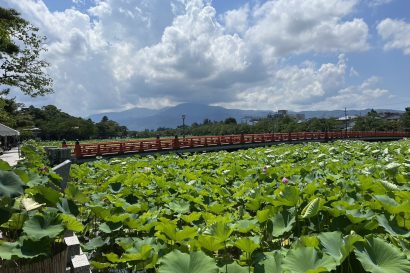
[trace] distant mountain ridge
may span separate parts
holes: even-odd
[[[200,124],[206,119],[213,121],[222,121],[229,117],[234,117],[239,123],[250,118],[266,117],[268,114],[274,112],[270,110],[251,110],[229,109],[218,106],[212,106],[195,103],[185,103],[175,106],[156,110],[144,108],[135,108],[119,112],[111,112],[92,115],[90,117],[94,122],[99,122],[103,116],[107,116],[108,118],[128,127],[128,129],[133,130],[156,129],[160,127],[173,128],[182,125],[182,114],[186,115],[185,124],[190,125],[195,122]],[[330,111],[301,111],[299,112],[289,111],[290,114],[304,114],[306,119],[315,118],[313,117],[321,118],[340,117],[344,116],[344,110],[332,110]],[[366,109],[362,110],[348,110],[347,115],[354,116],[365,115],[372,109]],[[385,109],[374,109],[379,112],[402,112],[404,111]]]

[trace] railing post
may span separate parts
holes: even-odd
[[[194,147],[194,143],[193,138],[190,138],[190,147],[193,148]]]
[[[79,141],[80,140],[76,140],[75,144],[74,153],[76,158],[81,158],[82,156],[81,147]]]
[[[240,143],[243,144],[245,143],[245,140],[244,135],[245,134],[241,133],[240,138]]]
[[[100,156],[101,155],[101,151],[100,144],[97,144],[97,156]]]
[[[207,141],[207,137],[205,137],[204,140],[204,146],[207,147],[208,146]]]
[[[156,137],[156,142],[157,150],[162,150],[160,137],[158,134]]]
[[[143,147],[143,143],[142,140],[139,144],[139,150],[137,151],[142,152],[144,151]]]
[[[67,144],[65,139],[63,139],[62,142],[62,148],[67,148]]]
[[[173,141],[173,149],[179,149],[179,142],[178,137],[176,134]]]
[[[289,131],[288,136],[288,141],[289,141],[293,140],[291,138],[291,133]]]
[[[219,135],[217,138],[217,145],[219,145],[220,147],[221,143],[221,138]]]
[[[125,145],[122,141],[120,144],[120,154],[124,154],[125,150]]]

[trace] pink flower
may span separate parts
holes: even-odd
[[[289,182],[289,180],[285,177],[283,177],[282,181],[286,186]]]

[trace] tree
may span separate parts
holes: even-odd
[[[400,120],[401,126],[402,129],[406,131],[410,131],[410,107],[406,107],[405,109],[405,113],[402,116]]]
[[[40,57],[41,53],[46,50],[43,46],[45,38],[38,35],[38,29],[25,20],[21,18],[19,13],[12,9],[5,9],[0,6],[0,86],[17,87],[25,94],[33,97],[46,94],[52,92],[52,80],[43,70],[50,65]]]
[[[237,123],[236,119],[232,117],[229,117],[225,119],[224,124],[237,124]]]

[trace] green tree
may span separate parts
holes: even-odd
[[[41,53],[46,50],[43,46],[45,38],[38,35],[38,29],[25,20],[21,18],[19,13],[12,9],[7,9],[0,7],[0,87],[15,87],[19,89],[25,94],[34,97],[40,95],[44,95],[52,92],[52,80],[44,71],[49,65],[45,60],[41,59]]]
[[[98,137],[103,138],[109,138],[113,137],[126,136],[127,134],[127,127],[123,126],[120,126],[117,122],[110,120],[109,120],[107,116],[103,116],[102,120],[98,123],[96,124],[97,132]]]
[[[409,131],[410,131],[410,107],[406,107],[405,109],[405,113],[402,116],[400,120],[400,125],[402,129],[402,130]]]

